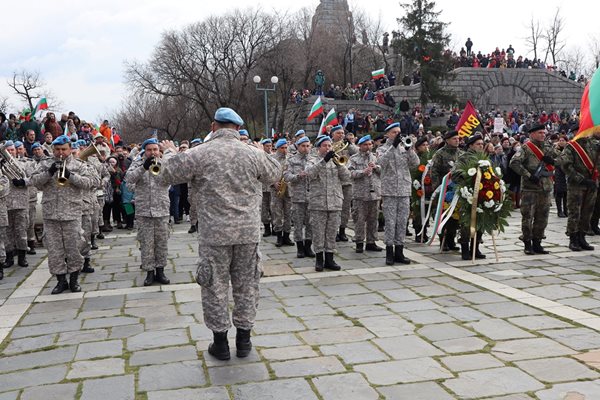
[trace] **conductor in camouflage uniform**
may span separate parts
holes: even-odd
[[[591,250],[595,249],[585,239],[586,232],[590,230],[590,224],[596,200],[598,185],[598,170],[596,165],[600,151],[600,131],[591,135],[568,143],[556,161],[561,167],[567,177],[567,207],[568,211],[567,232],[569,239],[569,247],[572,251]]]
[[[558,153],[550,143],[544,141],[546,133],[545,125],[537,124],[528,130],[530,142],[526,142],[512,158],[509,165],[512,170],[521,176],[521,189],[522,239],[524,243],[524,252],[529,255],[536,254],[548,254],[541,244],[548,221],[553,185],[551,178],[554,162]]]
[[[237,329],[236,338],[237,357],[246,357],[251,350],[250,332],[254,324],[257,302],[259,298],[259,281],[261,273],[259,246],[260,238],[260,220],[261,182],[270,187],[280,176],[280,166],[276,161],[261,150],[240,141],[238,130],[243,124],[241,117],[230,108],[220,108],[215,113],[211,138],[202,145],[176,155],[163,163],[160,177],[170,184],[175,184],[192,181],[198,187],[198,217],[199,259],[196,279],[202,290],[202,301],[204,321],[207,327],[213,331],[214,341],[208,348],[209,354],[221,360],[228,360],[230,356],[227,333],[231,325],[228,309],[229,280],[232,285],[234,302],[233,313],[233,323]],[[171,142],[164,142],[164,147],[175,148]]]
[[[171,283],[163,271],[167,264],[169,227],[169,185],[158,176],[162,171],[157,175],[150,172],[150,168],[156,164],[158,166],[172,155],[170,150],[161,158],[159,142],[156,138],[149,138],[142,143],[143,157],[133,163],[128,169],[124,179],[128,188],[135,192],[136,210],[136,217],[138,224],[138,237],[141,249],[142,269],[147,273],[143,286],[149,286],[156,282],[165,285]]]
[[[372,151],[373,146],[373,142],[370,135],[365,135],[358,141],[359,152],[350,157],[348,164],[348,169],[353,179],[353,197],[354,207],[356,211],[355,231],[356,253],[362,253],[365,246],[365,237],[366,239],[366,251],[382,251],[383,249],[376,245],[379,204],[381,200],[381,167],[376,164],[377,159],[375,155]]]
[[[339,231],[336,238],[337,241],[349,241],[345,231],[350,217],[352,201],[352,180],[351,178],[342,182],[343,202],[340,217],[340,224]],[[345,133],[344,129],[340,124],[332,128],[330,132],[333,149],[337,149],[337,146],[341,147],[345,137]],[[343,156],[347,159],[358,152],[358,147],[351,143],[349,143],[346,149],[338,153],[338,156]]]
[[[449,131],[444,135],[445,143],[443,147],[436,151],[432,158],[431,175],[432,189],[435,190],[441,183],[444,176],[451,170],[462,153],[458,146],[460,142],[459,136],[457,131]],[[455,251],[460,250],[456,244],[456,234],[458,227],[458,221],[451,217],[445,224],[440,240],[443,244],[442,251]],[[451,191],[450,186],[447,191]],[[438,195],[438,202],[440,200]]]
[[[289,246],[295,245],[290,239],[291,225],[291,202],[289,190],[287,188],[280,194],[281,179],[271,186],[271,203],[270,205],[274,232],[277,237],[276,247],[280,247],[284,245]],[[287,167],[286,161],[288,145],[287,140],[282,138],[277,141],[275,145],[276,150],[273,157],[279,163],[281,172],[280,177],[282,177],[284,172]]]
[[[44,243],[48,253],[48,264],[50,273],[56,276],[58,281],[56,287],[52,290],[52,294],[59,294],[68,288],[73,292],[80,292],[81,288],[78,283],[78,276],[83,264],[83,258],[80,252],[83,241],[81,222],[81,217],[83,210],[83,199],[84,191],[89,190],[96,184],[93,178],[87,175],[88,170],[82,161],[74,158],[71,154],[71,142],[67,136],[63,135],[56,138],[53,142],[53,156],[41,161],[39,166],[31,177],[31,183],[43,192],[42,203],[44,223]],[[60,186],[58,182],[58,177],[66,179],[66,183]],[[69,282],[65,279],[68,272]]]
[[[316,156],[311,158],[307,170],[310,190],[309,199],[310,222],[313,235],[313,245],[316,256],[315,270],[319,272],[325,268],[332,270],[340,270],[341,268],[334,260],[334,251],[336,247],[336,233],[340,224],[340,216],[343,201],[342,184],[350,180],[350,174],[347,168],[334,160],[335,154],[332,149],[331,138],[322,135],[315,144],[317,151]]]
[[[294,226],[294,240],[297,246],[297,258],[312,257],[316,257],[312,250],[312,231],[309,219],[308,202],[309,187],[306,169],[310,156],[310,140],[306,137],[301,137],[295,142],[296,154],[287,159],[287,167],[284,171],[283,177],[288,184],[288,190],[290,194],[292,203],[292,218]]]
[[[6,229],[8,225],[8,218],[6,206],[6,196],[8,195],[10,182],[9,179],[0,173],[0,280],[2,280],[4,275],[3,269],[6,267],[5,262],[5,245]]]

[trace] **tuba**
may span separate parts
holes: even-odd
[[[348,161],[348,157],[341,154],[348,146],[348,143],[344,143],[343,141],[340,141],[333,144],[332,149],[333,150],[335,154],[332,160],[337,166],[341,166],[345,165]]]
[[[87,161],[89,157],[94,155],[98,157],[99,159],[100,155],[100,150],[96,147],[94,143],[90,143],[92,144],[89,146],[79,154],[79,159],[83,161]]]

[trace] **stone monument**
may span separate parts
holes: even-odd
[[[317,35],[321,34],[332,35],[344,41],[354,38],[352,15],[349,8],[347,0],[320,0],[320,3],[317,7],[314,15],[312,21],[313,34]]]

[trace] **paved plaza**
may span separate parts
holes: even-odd
[[[460,260],[459,254],[439,254],[438,247],[409,243],[406,254],[415,261],[409,266],[384,266],[384,252],[356,254],[351,243],[341,244],[338,250],[342,272],[314,273],[314,259],[295,259],[296,247],[275,248],[273,237],[261,244],[264,270],[259,311],[253,333],[254,349],[248,358],[219,362],[206,353],[212,334],[204,325],[199,288],[194,282],[197,238],[187,233],[187,224],[175,225],[169,244],[170,252],[168,272],[172,285],[144,287],[135,232],[116,230],[101,242],[93,263],[97,273],[83,276],[81,293],[50,296],[55,281],[50,279],[44,249],[28,259],[33,268],[11,267],[0,285],[0,400],[77,399],[89,400],[162,399],[200,399],[349,400],[392,399],[415,400],[482,399],[600,400],[600,275],[598,251],[574,253],[566,249],[565,219],[558,219],[553,209],[546,241],[550,255],[524,256],[519,239],[519,213],[513,213],[508,231],[496,239],[500,262],[494,262],[491,237],[484,237],[487,259],[476,263]],[[589,238],[600,250],[600,237]],[[234,329],[229,334],[234,348]]]

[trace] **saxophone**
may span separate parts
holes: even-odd
[[[283,198],[285,195],[287,191],[287,184],[283,176],[283,172],[287,169],[287,163],[282,172],[282,176],[280,180],[279,181],[279,188],[276,194],[277,197],[279,198]]]

